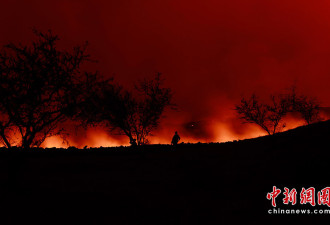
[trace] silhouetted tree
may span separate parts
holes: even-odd
[[[250,99],[243,98],[240,104],[236,105],[235,109],[240,116],[241,119],[248,123],[253,123],[259,125],[263,129],[270,135],[281,131],[285,126],[283,119],[288,113],[298,112],[308,125],[321,120],[320,113],[320,104],[316,98],[309,97],[305,95],[298,94],[295,86],[292,86],[287,94],[282,94],[275,96],[271,96],[271,100],[269,104],[260,103],[255,95],[252,95]]]
[[[135,95],[131,92],[124,89],[118,85],[106,84],[100,89],[98,94],[94,96],[94,99],[88,103],[83,115],[86,124],[98,124],[103,122],[112,131],[119,131],[120,134],[126,135],[129,139],[130,143],[134,143],[136,141],[138,145],[147,144],[148,142],[148,136],[150,136],[152,131],[157,128],[163,113],[166,108],[171,105],[172,93],[170,89],[162,87],[162,82],[161,75],[159,72],[153,80],[145,79],[138,82],[135,88],[137,95]]]
[[[271,135],[281,131],[286,125],[283,121],[283,119],[290,110],[290,105],[286,99],[281,96],[282,95],[276,96],[272,95],[271,98],[271,103],[267,106],[268,112],[269,110],[268,118],[270,122],[271,131]]]
[[[315,98],[300,94],[297,94],[296,87],[294,86],[290,88],[290,92],[287,96],[287,100],[291,105],[291,111],[294,112],[298,112],[308,125],[312,123],[317,122],[321,120],[320,113],[320,105],[319,101]]]
[[[257,97],[254,94],[248,99],[243,98],[240,104],[236,105],[235,108],[241,119],[248,123],[252,123],[258,125],[270,135],[274,134],[280,131],[285,127],[285,123],[283,123],[283,118],[289,111],[289,105],[286,99],[279,97],[271,96],[271,100],[270,104],[260,103]]]
[[[81,46],[74,47],[72,51],[62,51],[57,48],[56,44],[59,38],[50,31],[46,33],[35,31],[36,39],[31,45],[13,44],[6,45],[0,53],[0,95],[2,98],[0,102],[0,136],[2,141],[7,147],[11,147],[13,143],[13,136],[20,136],[20,145],[24,148],[28,148],[41,145],[47,137],[63,134],[63,129],[58,125],[62,122],[75,115],[77,111],[77,107],[84,99],[83,91],[87,86],[91,86],[91,78],[97,76],[94,74],[84,73],[80,71],[80,67],[83,62],[90,60],[90,56],[86,52],[86,44]]]
[[[132,123],[133,133],[139,145],[149,143],[147,138],[151,133],[152,131],[158,127],[160,119],[166,107],[171,106],[172,94],[171,89],[162,87],[162,83],[161,74],[157,73],[154,79],[151,80],[145,79],[139,82],[136,86],[136,88],[140,95],[142,99],[136,101],[136,110],[134,118],[135,122]]]
[[[316,98],[312,98],[304,97],[306,98],[302,98],[298,105],[296,109],[301,115],[307,124],[309,124],[320,121],[321,120],[320,113],[320,105]]]

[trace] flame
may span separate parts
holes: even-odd
[[[165,137],[161,137],[163,136],[158,137],[154,136],[150,138],[150,144],[171,144],[172,136],[168,136],[168,135]],[[180,139],[179,143],[191,143],[206,142],[206,140],[202,139],[197,139],[192,137],[186,136],[182,136],[181,134],[181,141]]]
[[[120,138],[115,138],[115,136],[112,136],[106,132],[106,131],[99,128],[90,128],[80,137],[76,135],[69,136],[65,142],[61,137],[57,136],[51,137],[46,139],[42,145],[41,147],[46,148],[53,148],[51,147],[60,148],[67,148],[71,146],[73,146],[79,148],[84,148],[85,146],[93,148],[104,147],[127,146],[128,142],[121,136]]]
[[[228,124],[219,122],[215,124],[214,125],[213,130],[215,134],[215,140],[217,140],[217,142],[227,142],[231,141],[238,140],[253,138],[261,136],[266,135],[266,133],[256,126],[248,126],[248,132],[244,132],[244,134],[238,134],[228,127]]]
[[[126,141],[121,138],[122,139],[117,139],[110,135],[105,131],[100,129],[89,129],[87,133],[87,137],[85,141],[81,144],[90,147],[108,147],[123,146],[128,145],[128,141]]]
[[[233,125],[230,121],[231,117],[229,117],[224,119],[224,121],[214,121],[209,124],[209,128],[214,136],[201,138],[189,136],[189,133],[179,130],[179,134],[181,138],[180,142],[188,143],[224,142],[254,138],[267,135],[267,133],[255,124],[244,124],[240,125],[234,129]],[[79,135],[70,135],[66,142],[59,136],[47,138],[41,147],[46,148],[50,148],[54,147],[59,148],[66,148],[70,146],[74,146],[78,148],[91,147],[95,148],[102,147],[129,146],[128,138],[124,135],[120,136],[110,135],[105,129],[99,128],[91,128]],[[164,127],[157,131],[154,136],[149,137],[150,144],[170,144],[174,131],[173,127]],[[292,129],[305,124],[302,120],[294,116],[288,116],[285,120],[285,126],[282,131]],[[19,142],[17,133],[13,133],[16,145]]]
[[[41,146],[41,147],[46,148],[53,148],[51,147],[60,148],[65,148],[69,147],[69,144],[64,141],[63,140],[62,138],[58,136],[53,136],[55,137],[51,137],[47,138]]]

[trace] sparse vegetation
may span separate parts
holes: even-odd
[[[109,128],[110,132],[118,132],[128,137],[131,144],[133,145],[136,140],[138,145],[148,144],[148,137],[158,126],[163,113],[165,109],[172,105],[172,94],[171,89],[162,87],[162,82],[161,74],[157,73],[155,78],[150,80],[146,79],[140,81],[136,84],[134,93],[124,89],[123,87],[106,84],[99,90],[84,112],[87,124],[98,124],[102,123]]]
[[[315,97],[311,97],[301,94],[297,94],[296,88],[294,85],[291,89],[291,91],[287,96],[288,102],[290,103],[291,107],[291,111],[300,113],[302,119],[304,120],[306,124],[310,124],[312,123],[321,121],[322,119],[320,116],[320,102]]]
[[[75,116],[77,107],[85,98],[83,94],[87,84],[91,87],[90,78],[97,75],[85,72],[81,72],[81,65],[85,62],[90,60],[90,56],[86,52],[87,45],[78,46],[73,48],[72,51],[62,51],[57,48],[58,36],[53,34],[51,31],[45,33],[34,31],[36,38],[31,45],[13,44],[6,45],[0,53],[0,93],[1,97],[0,106],[0,133],[1,141],[6,147],[10,148],[13,144],[27,148],[40,146],[46,138],[56,135],[63,135],[64,131],[60,124],[69,118]],[[15,136],[20,137],[18,144],[14,139]]]
[[[285,99],[273,96],[271,96],[271,104],[265,104],[260,102],[256,95],[252,95],[249,99],[242,98],[240,105],[236,105],[235,109],[239,114],[241,119],[248,123],[253,123],[258,125],[270,135],[274,134],[280,131],[285,127],[285,123],[283,123],[283,117],[287,114],[289,110],[287,101]]]
[[[285,116],[289,113],[296,112],[300,114],[302,119],[308,124],[320,121],[320,104],[316,98],[309,97],[304,95],[298,95],[295,87],[292,87],[289,94],[271,95],[269,103],[261,103],[256,95],[254,93],[249,99],[242,98],[240,103],[235,106],[236,111],[240,117],[244,122],[249,123],[256,124],[264,130],[270,135],[280,132],[287,125],[284,121]]]

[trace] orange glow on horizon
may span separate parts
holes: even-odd
[[[212,129],[215,135],[211,140],[203,138],[196,138],[184,135],[179,133],[181,137],[180,143],[195,143],[202,142],[200,143],[217,142],[222,143],[237,140],[242,140],[246,139],[255,138],[267,135],[267,133],[257,126],[251,124],[247,126],[248,131],[242,134],[238,134],[233,131],[226,123],[217,122],[212,125]],[[94,130],[88,130],[86,138],[81,141],[81,143],[74,144],[73,141],[69,143],[79,148],[83,148],[84,146],[93,147],[106,147],[125,146],[129,145],[127,136],[118,136],[118,137],[109,135],[106,131],[100,129]],[[172,133],[164,132],[157,135],[150,137],[150,144],[171,144]],[[284,131],[295,128],[299,126],[303,125],[303,122],[298,120],[292,119],[288,119],[288,122],[286,122],[286,127],[282,130]],[[48,142],[49,147],[55,142]],[[63,142],[59,139],[55,139],[59,142]],[[55,145],[59,146],[59,143]]]
[[[60,136],[49,137],[45,140],[41,147],[46,148],[67,148],[71,146],[79,148],[84,148],[85,146],[94,148],[103,147],[129,146],[128,138],[124,135],[111,135],[106,130],[99,128],[89,128],[81,137],[77,136],[69,136],[65,142]],[[239,128],[241,129],[240,132],[235,131],[228,122],[215,121],[211,124],[209,124],[209,128],[213,134],[213,136],[208,138],[202,137],[198,138],[192,136],[185,132],[179,130],[179,134],[181,137],[180,143],[207,143],[212,142],[217,143],[221,143],[239,140],[249,139],[267,135],[267,133],[255,124],[242,124]],[[166,128],[156,132],[154,136],[149,136],[150,144],[170,144],[174,129],[170,129]],[[285,118],[285,126],[282,131],[286,131],[304,125],[303,120],[292,117]],[[15,144],[20,142],[17,137],[17,132],[15,138]],[[324,119],[328,119],[325,116]]]

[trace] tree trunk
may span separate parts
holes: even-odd
[[[7,148],[11,148],[11,145],[7,138],[3,132],[2,131],[0,135],[4,142],[7,147]]]

